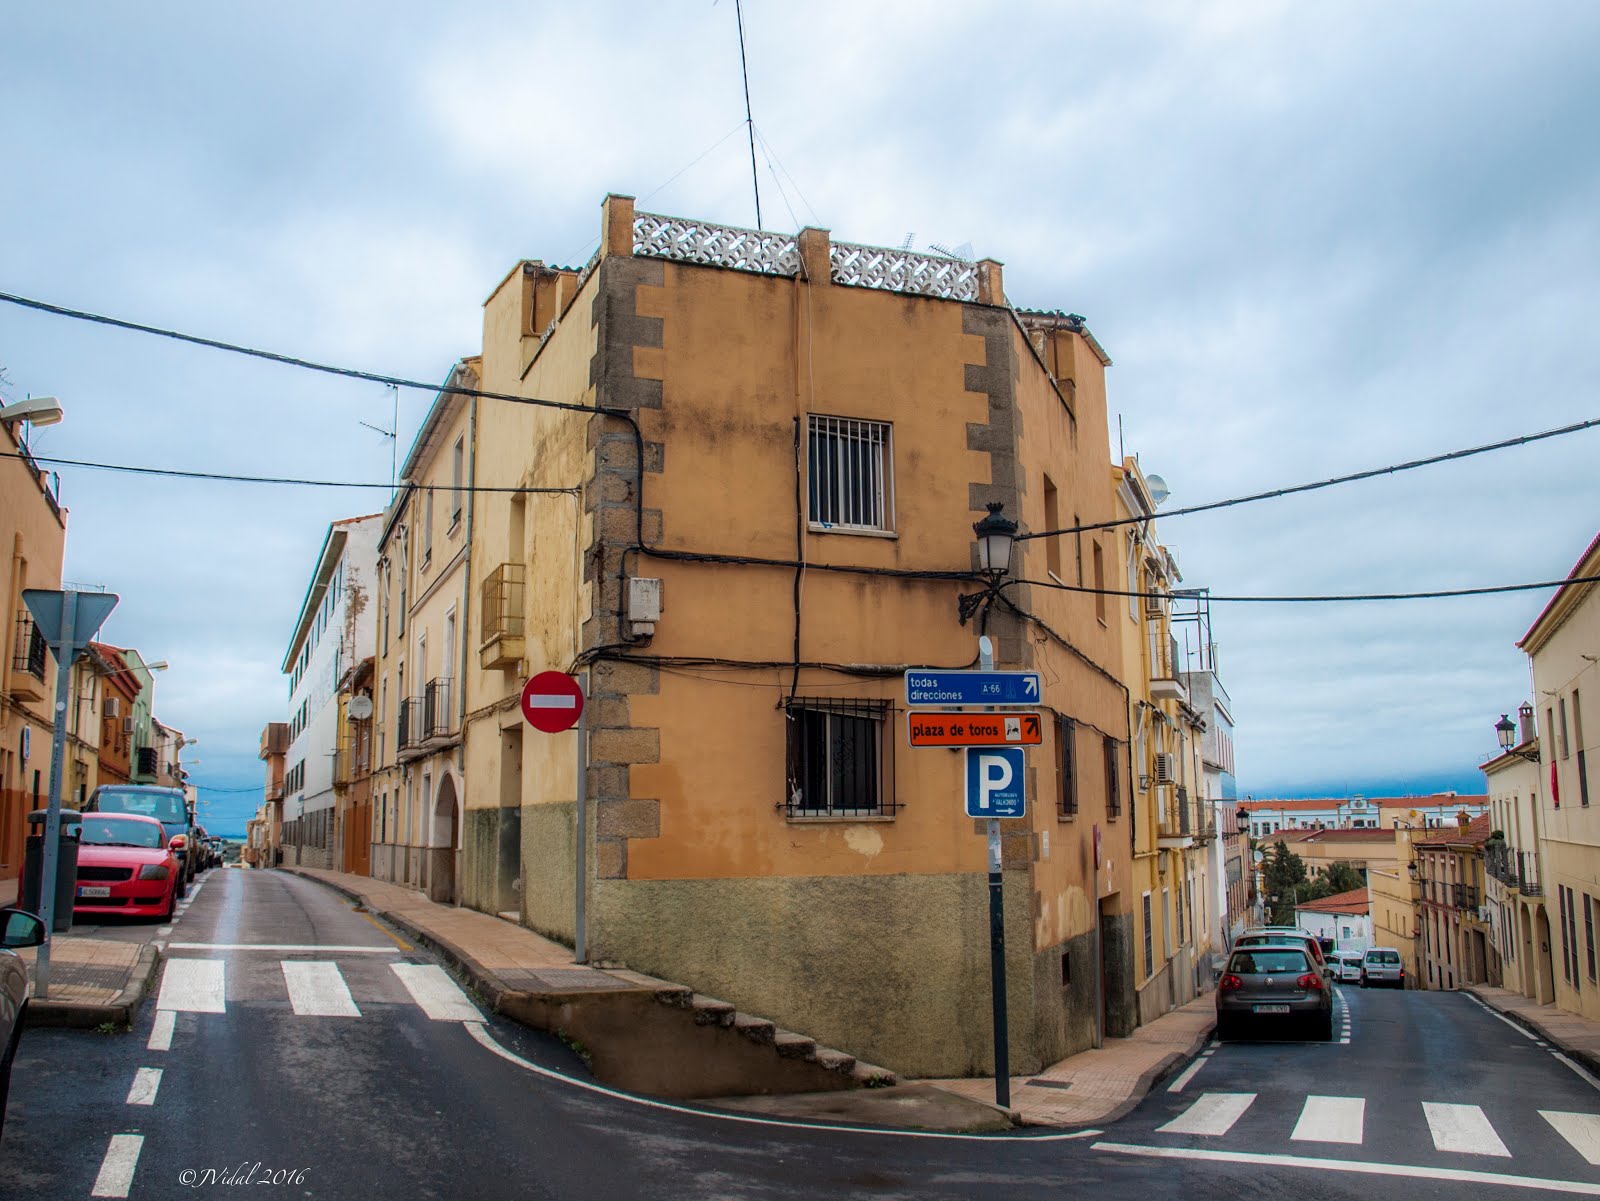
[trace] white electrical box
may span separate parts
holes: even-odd
[[[636,637],[652,635],[661,615],[661,580],[657,578],[631,578],[629,582],[627,613],[632,635]]]

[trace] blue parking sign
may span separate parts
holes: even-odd
[[[1017,818],[1026,815],[1025,780],[1025,752],[1019,747],[970,747],[966,753],[966,815],[977,818]]]

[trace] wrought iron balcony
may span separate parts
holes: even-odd
[[[153,747],[138,747],[135,754],[135,774],[152,777],[158,775],[159,762],[157,749]]]
[[[525,568],[523,564],[507,562],[496,567],[484,581],[482,591],[480,664],[484,669],[516,666],[523,657],[525,644]]]
[[[424,699],[423,736],[424,740],[446,739],[452,734],[453,726],[450,700],[452,680],[446,676],[430,681],[426,686]]]
[[[423,697],[410,697],[399,701],[396,731],[396,753],[408,751],[422,741],[422,719]]]
[[[333,754],[332,773],[332,783],[335,789],[342,789],[350,783],[352,768],[352,751],[346,747],[341,747]]]
[[[1543,892],[1537,854],[1532,852],[1523,851],[1518,853],[1518,890],[1526,896],[1541,896]]]
[[[42,700],[45,695],[44,683],[47,659],[47,646],[43,635],[27,612],[17,615],[12,664],[11,692],[17,700]]]

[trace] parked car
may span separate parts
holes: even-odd
[[[194,828],[194,841],[197,853],[196,858],[196,872],[203,871],[214,865],[212,840],[204,827],[196,824]]]
[[[1333,961],[1337,980],[1341,982],[1360,982],[1362,977],[1363,952],[1341,952],[1336,954]]]
[[[111,785],[98,787],[89,799],[85,812],[122,812],[156,818],[163,825],[169,847],[173,850],[181,866],[177,895],[179,899],[183,898],[198,869],[189,848],[196,834],[182,789],[143,785]]]
[[[1403,989],[1405,985],[1404,969],[1398,950],[1393,948],[1371,948],[1364,953],[1361,980],[1361,987],[1389,986]]]
[[[85,914],[141,916],[168,919],[173,915],[182,868],[166,837],[164,825],[154,817],[121,813],[87,813],[80,826],[77,884],[73,915]]]
[[[1234,1039],[1244,1034],[1293,1027],[1305,1029],[1314,1040],[1329,1041],[1333,1035],[1332,990],[1311,950],[1300,941],[1254,944],[1234,949],[1217,989],[1217,1038]]]
[[[3,1128],[10,1076],[23,1028],[29,993],[28,970],[16,950],[42,945],[46,940],[45,922],[34,914],[15,908],[0,909],[0,1039],[4,1040],[4,1051],[0,1058],[0,1132]]]
[[[1323,952],[1322,947],[1317,937],[1303,930],[1279,928],[1265,930],[1250,930],[1239,936],[1235,943],[1235,948],[1282,944],[1289,944],[1303,946],[1323,976],[1329,980],[1333,979],[1334,973]]]

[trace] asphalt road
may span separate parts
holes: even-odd
[[[313,881],[271,872],[213,871],[169,937],[160,997],[127,1035],[32,1029],[22,1042],[0,1161],[0,1197],[59,1201],[103,1194],[155,1198],[219,1195],[306,1198],[729,1198],[957,1198],[1036,1197],[1269,1199],[1527,1197],[1497,1177],[1537,1178],[1557,1186],[1540,1192],[1599,1194],[1600,1123],[1562,1118],[1568,1137],[1539,1112],[1600,1116],[1600,1091],[1545,1049],[1462,994],[1346,991],[1350,1043],[1225,1044],[1161,1087],[1129,1117],[1094,1134],[951,1137],[847,1130],[727,1115],[618,1094],[595,1085],[563,1044],[483,1014],[433,960]]]

